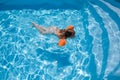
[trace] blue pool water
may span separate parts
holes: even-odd
[[[79,10],[77,6],[73,6],[78,3],[69,3],[73,5],[72,8],[70,7],[61,8],[61,4],[56,9],[52,7],[49,8],[49,6],[40,8],[40,9],[36,8],[34,9],[30,7],[36,6],[31,4],[25,3],[28,6],[24,8],[22,7],[22,3],[19,3],[15,10],[13,7],[15,3],[11,3],[6,0],[5,1],[7,4],[5,5],[3,4],[4,0],[1,1],[0,20],[0,80],[120,80],[120,24],[120,6],[117,4],[120,4],[118,0],[114,1],[114,0],[105,1],[103,0],[97,1],[93,0],[85,1],[82,5]],[[67,44],[63,47],[56,46],[59,40],[56,36],[52,35],[42,35],[33,27],[31,23],[33,21],[41,25],[46,27],[53,26],[57,26],[62,29],[71,24],[74,25],[76,33],[75,38],[67,39]],[[62,2],[66,4],[66,0]],[[13,6],[9,5],[12,4]],[[42,3],[37,3],[40,4]]]

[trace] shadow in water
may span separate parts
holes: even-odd
[[[72,65],[69,60],[70,55],[69,55],[66,53],[62,54],[58,54],[46,51],[39,48],[37,50],[36,48],[37,56],[41,55],[43,56],[40,56],[41,60],[45,60],[49,62],[57,61],[58,65],[58,67],[60,67]]]

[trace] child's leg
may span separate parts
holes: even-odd
[[[52,34],[50,33],[57,34],[55,33],[59,31],[60,30],[56,27],[50,27],[48,28],[42,27],[37,24],[33,22],[32,23],[34,26],[35,27],[43,34]]]
[[[43,35],[46,31],[46,28],[42,27],[37,24],[33,22],[32,23],[34,27],[36,27]]]

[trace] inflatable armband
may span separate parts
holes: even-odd
[[[60,46],[64,46],[66,44],[66,40],[64,39],[60,39],[60,40],[58,44]]]
[[[74,28],[75,27],[71,25],[67,27],[67,30],[73,30]]]

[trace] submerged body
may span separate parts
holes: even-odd
[[[33,22],[32,21],[33,26],[37,28],[41,34],[54,34],[59,37],[60,40],[58,44],[60,46],[64,46],[66,43],[66,39],[69,38],[76,36],[75,35],[74,27],[71,25],[69,26],[65,29],[60,29],[57,27],[47,27],[49,28],[42,27],[37,24]]]

